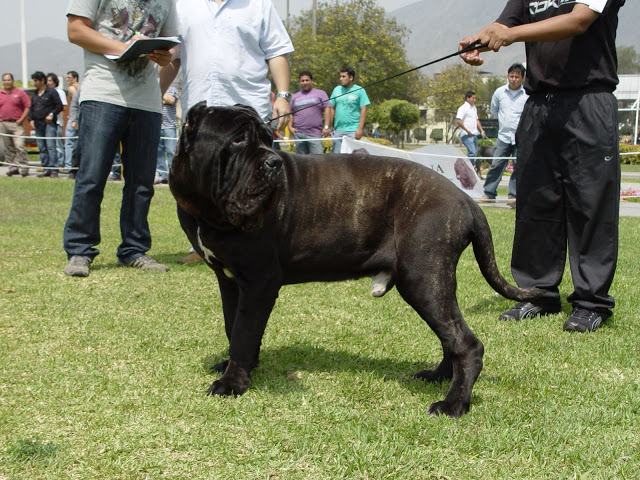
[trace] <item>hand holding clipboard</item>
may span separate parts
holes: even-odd
[[[169,50],[182,42],[176,37],[159,37],[155,38],[145,37],[144,38],[140,38],[131,43],[127,49],[120,55],[113,55],[105,54],[104,57],[117,63],[122,63],[131,61],[148,54],[156,50]]]

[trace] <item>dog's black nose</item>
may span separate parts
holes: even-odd
[[[275,155],[269,155],[265,160],[265,166],[271,169],[276,169],[280,168],[282,164],[282,160],[279,156]]]

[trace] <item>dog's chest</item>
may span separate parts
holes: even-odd
[[[212,265],[222,265],[224,274],[229,278],[233,278],[233,274],[231,272],[217,256],[214,253],[211,249],[206,246],[202,237],[200,227],[198,227],[197,232],[197,237],[198,245],[204,255],[204,258],[206,262]]]

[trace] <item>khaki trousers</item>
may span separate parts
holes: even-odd
[[[22,166],[20,173],[27,172],[28,158],[24,137],[24,129],[22,125],[18,125],[15,121],[0,121],[0,134],[16,135],[15,137],[3,136],[5,161],[9,166],[10,171],[18,171],[18,164]]]

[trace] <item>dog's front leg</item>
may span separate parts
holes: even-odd
[[[232,334],[239,300],[239,287],[236,281],[229,278],[223,271],[216,269],[216,274],[221,295],[223,314],[225,325],[225,331],[229,344],[231,343]],[[212,371],[224,374],[230,361],[226,359],[210,367]]]
[[[208,391],[208,395],[242,395],[249,387],[251,382],[250,377],[251,370],[258,364],[259,352],[267,322],[276,300],[281,283],[275,276],[261,278],[259,282],[253,281],[246,283],[241,280],[239,286],[239,295],[233,324],[229,325],[226,321],[227,312],[225,307],[225,320],[228,329],[227,334],[230,338],[228,363],[222,377],[212,383]]]

